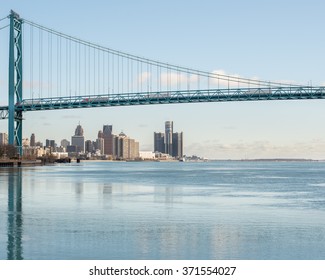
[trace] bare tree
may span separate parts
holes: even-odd
[[[14,145],[10,145],[9,144],[5,145],[0,145],[0,157],[10,158],[11,159],[17,157],[17,150],[15,146]]]

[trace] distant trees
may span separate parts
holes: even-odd
[[[13,145],[5,144],[7,145],[0,145],[0,158],[10,158],[8,159],[16,158],[17,156],[17,148]]]

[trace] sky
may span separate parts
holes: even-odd
[[[0,0],[0,18],[6,17],[12,8],[23,18],[67,34],[114,49],[164,62],[210,72],[215,71],[243,77],[318,86],[325,86],[324,54],[325,46],[325,38],[322,34],[322,28],[325,24],[323,13],[325,6],[325,1],[253,1],[173,0],[155,1],[144,0],[132,1],[99,1],[61,1],[8,1]],[[323,123],[325,119],[325,100],[308,101],[266,101],[137,106],[114,108],[81,109],[24,113],[23,135],[28,138],[34,132],[38,141],[45,142],[45,139],[55,139],[58,144],[64,138],[70,140],[79,122],[84,129],[86,139],[95,140],[98,132],[104,124],[112,124],[114,134],[124,133],[140,142],[140,150],[153,150],[153,132],[164,132],[164,121],[170,120],[174,121],[174,131],[184,133],[184,154],[217,159],[292,158],[325,159],[325,129]],[[0,70],[0,105],[6,105],[5,70]],[[8,57],[1,29],[0,59],[6,63]],[[7,121],[0,120],[0,132],[7,132]]]

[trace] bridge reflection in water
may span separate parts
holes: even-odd
[[[22,172],[20,168],[14,168],[8,172],[8,209],[7,232],[8,237],[7,244],[7,260],[19,260],[23,259],[23,249],[22,242],[23,228],[22,205]]]

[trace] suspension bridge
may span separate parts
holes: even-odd
[[[20,154],[22,154],[22,135],[23,113],[33,111],[63,109],[160,104],[243,101],[325,99],[325,87],[294,85],[226,75],[216,72],[210,72],[193,69],[162,62],[130,54],[109,48],[62,33],[20,17],[17,13],[11,11],[9,16],[0,19],[0,32],[9,32],[9,49],[8,86],[7,105],[0,105],[0,119],[8,119],[8,143],[17,146]]]

